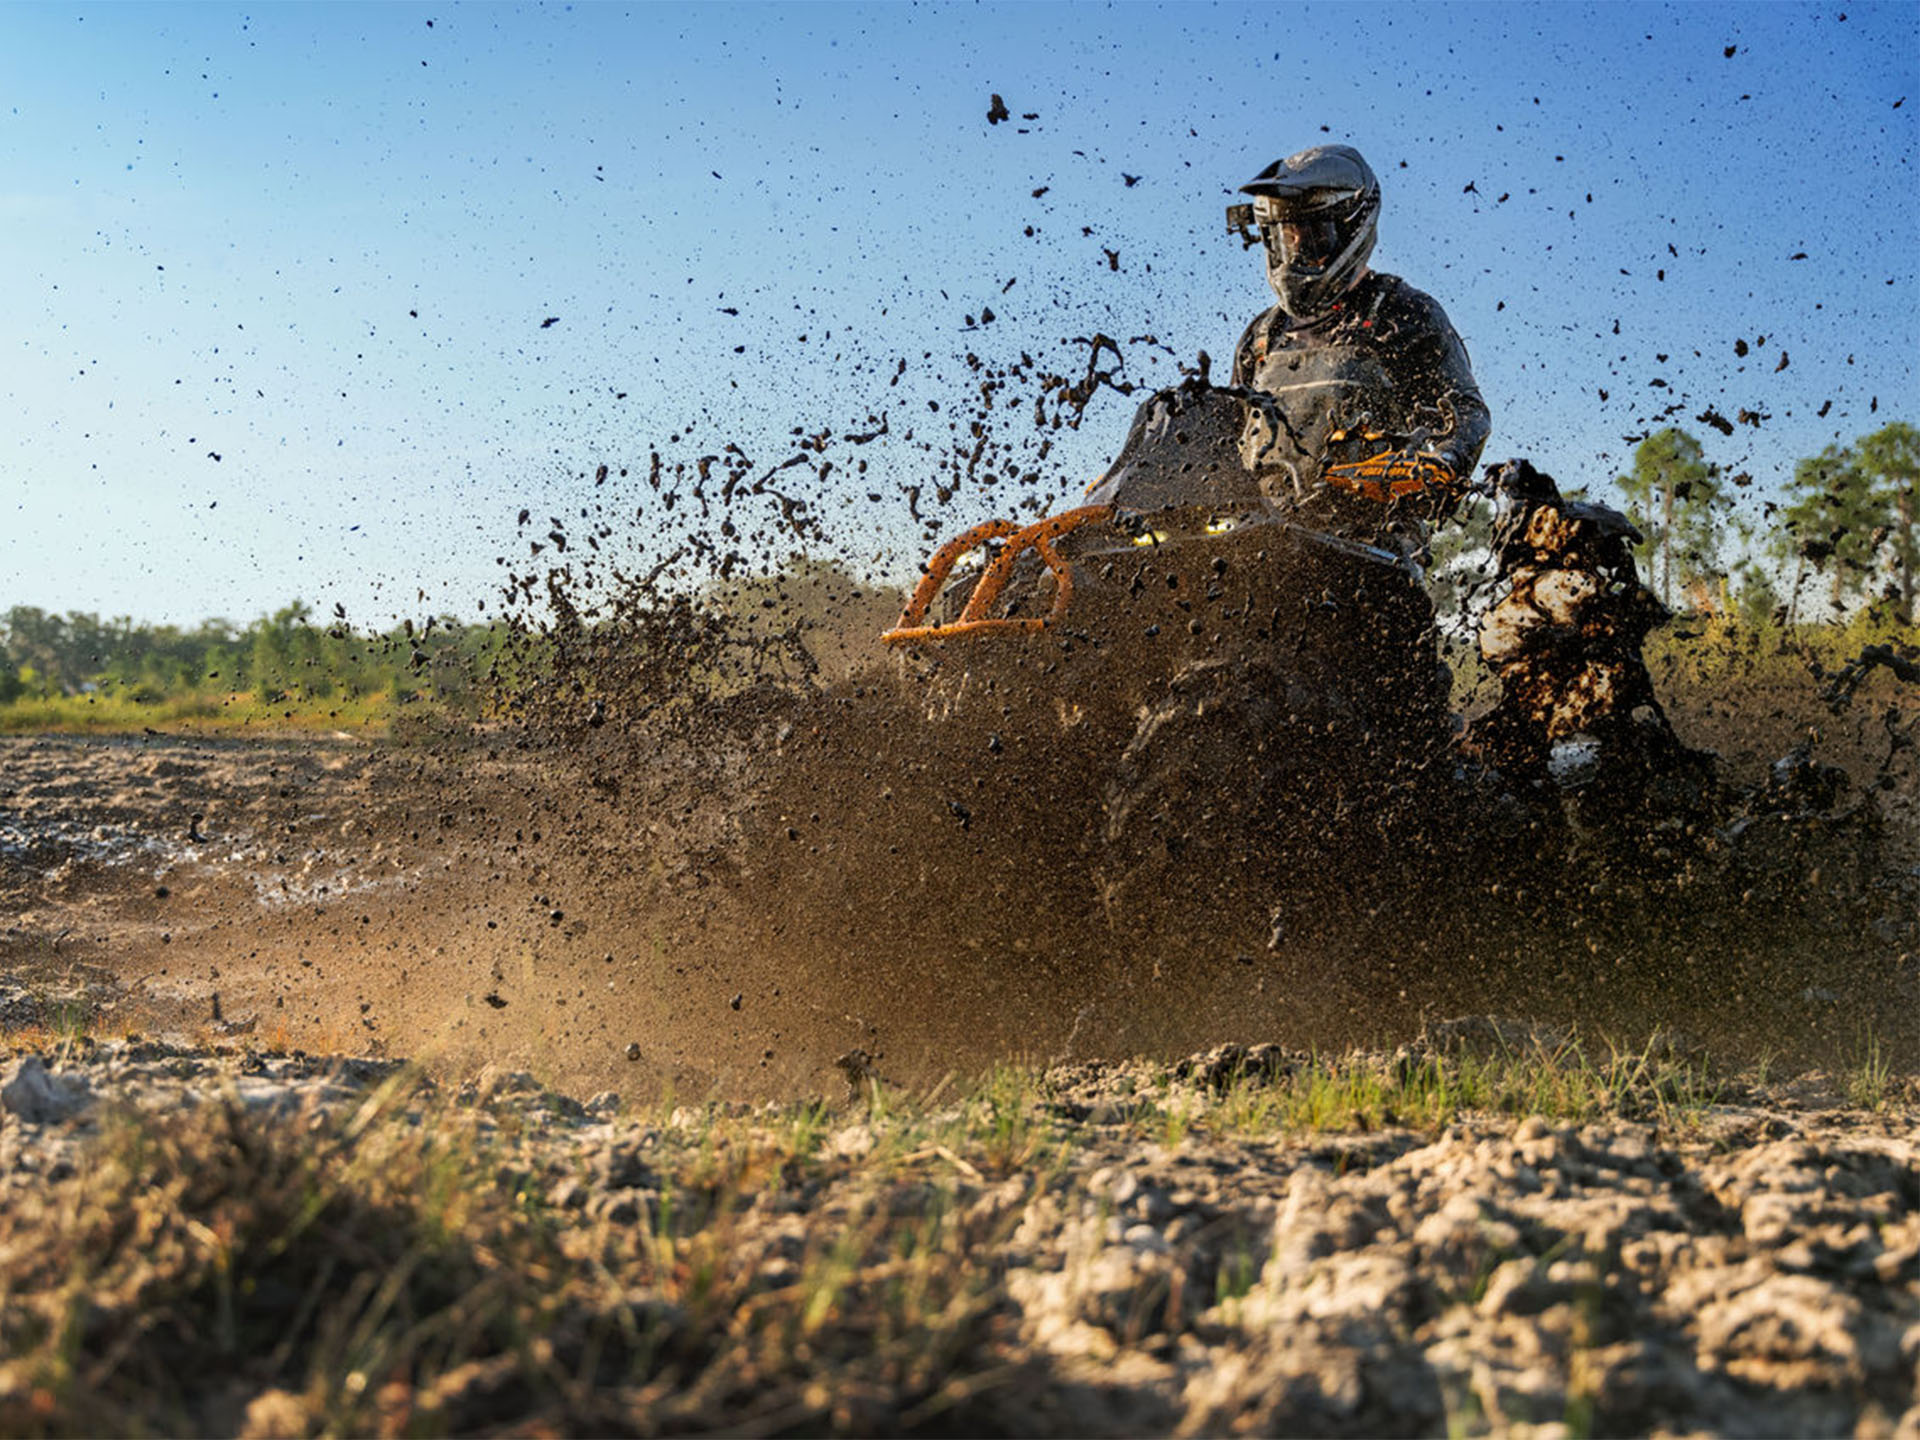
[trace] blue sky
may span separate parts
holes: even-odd
[[[1222,232],[1230,191],[1271,159],[1320,140],[1357,144],[1382,176],[1387,202],[1376,263],[1436,295],[1466,339],[1496,420],[1488,458],[1524,453],[1569,484],[1605,482],[1667,407],[1761,498],[1798,457],[1920,411],[1916,376],[1920,6],[1300,6],[400,5],[0,7],[0,403],[0,601],[176,621],[251,617],[297,596],[372,622],[439,609],[472,615],[515,545],[518,510],[568,515],[613,497],[588,476],[740,445],[762,469],[790,454],[794,430],[847,432],[885,411],[891,432],[814,488],[826,529],[846,553],[899,570],[923,545],[905,500],[977,390],[964,356],[1075,366],[1074,336],[1122,338],[1131,379],[1158,385],[1203,347],[1220,360],[1268,296],[1258,260]],[[1063,493],[1095,474],[1122,438],[1133,402],[1108,393],[1040,465]],[[669,539],[647,509],[620,512],[623,539],[655,551]],[[1707,407],[1768,417],[1725,438],[1692,420]],[[955,517],[986,514],[1003,496],[962,493]],[[986,123],[993,92],[1017,118]]]

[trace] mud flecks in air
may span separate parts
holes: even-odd
[[[1441,677],[1432,623],[1403,567],[1273,525],[1209,530],[1228,507],[1203,506],[1201,561],[1188,565],[1166,525],[1092,525],[1010,554],[1010,535],[1088,500],[1068,442],[1106,430],[1102,466],[1127,447],[1127,398],[1153,392],[1149,361],[1181,358],[1152,335],[1088,328],[1043,354],[1015,353],[977,299],[965,357],[886,360],[866,402],[746,439],[710,412],[618,455],[582,457],[571,502],[502,505],[499,527],[543,548],[500,569],[497,641],[459,711],[400,706],[395,745],[216,749],[208,781],[143,772],[132,747],[7,748],[0,872],[6,962],[68,964],[97,928],[153,1015],[198,1026],[215,1001],[201,959],[217,960],[224,1013],[281,1016],[294,1044],[328,1036],[551,1074],[577,1086],[681,1095],[811,1094],[884,1048],[888,1082],[912,1083],[1009,1056],[1176,1054],[1230,1040],[1339,1045],[1404,1038],[1436,1007],[1632,1029],[1651,1017],[1758,1047],[1817,1050],[1867,1016],[1886,1045],[1912,1053],[1914,920],[1911,655],[1897,648],[1818,678],[1790,658],[1715,655],[1708,626],[1661,631],[1646,596],[1622,611],[1585,605],[1583,546],[1605,548],[1618,598],[1633,545],[1597,506],[1503,534],[1509,569],[1470,575],[1457,673]],[[1005,581],[987,615],[1021,627],[883,647],[941,541],[997,517],[1004,527],[932,596],[926,619],[957,621],[980,574]],[[1628,750],[1667,723],[1687,750],[1717,749],[1719,762],[1619,775],[1593,763],[1593,716]],[[1198,407],[1164,427],[1184,447],[1162,478],[1238,475],[1238,422],[1225,455],[1196,447]],[[1462,742],[1511,677],[1518,725],[1500,754]],[[1645,674],[1590,650],[1596,636],[1642,625],[1655,636]],[[1590,646],[1548,696],[1534,642]],[[427,626],[403,637],[416,683],[445,683]],[[1484,663],[1475,626],[1499,614],[1521,668]],[[1767,416],[1687,404],[1722,437]],[[1821,736],[1806,765],[1769,770],[1813,725]],[[1200,363],[1187,394],[1215,393]]]
[[[1461,745],[1447,710],[1487,711],[1494,697],[1436,692],[1429,615],[1332,549],[1261,530],[1219,545],[1225,564],[1184,573],[1175,547],[1122,534],[1098,557],[1073,552],[1065,622],[883,650],[908,597],[845,559],[831,530],[836,493],[899,506],[931,555],[984,512],[1037,518],[1081,500],[1054,470],[1051,443],[1136,388],[1139,359],[1157,340],[1074,339],[1065,364],[967,356],[968,404],[954,390],[922,431],[892,413],[795,425],[788,453],[755,451],[702,422],[637,466],[610,464],[592,493],[605,512],[553,518],[609,547],[549,552],[502,591],[516,628],[496,683],[503,738],[549,839],[512,850],[541,914],[570,917],[500,939],[519,1024],[605,1036],[602,1056],[645,1042],[650,1081],[779,1087],[816,1083],[837,1057],[886,1045],[891,1073],[921,1077],[992,1055],[1160,1051],[1264,1034],[1329,1044],[1393,1038],[1437,1004],[1624,1026],[1673,1013],[1745,1042],[1817,1046],[1834,1035],[1810,990],[1890,999],[1895,957],[1915,938],[1898,896],[1867,878],[1886,851],[1874,817],[1889,792],[1768,790],[1764,764],[1802,738],[1793,715],[1817,710],[1810,684],[1779,697],[1775,721],[1734,720],[1733,695],[1606,659],[1565,667],[1564,694],[1515,700],[1532,733],[1500,750]],[[1039,555],[988,546],[976,570],[942,588],[927,617],[956,619],[979,573],[1005,572],[995,615],[1025,622],[1050,614],[1054,568]],[[1591,565],[1531,559],[1527,590],[1503,612],[1516,630],[1597,639],[1571,597]],[[1724,760],[1646,769],[1627,785],[1581,727],[1617,714],[1627,750],[1658,728],[1637,711],[1669,718],[1682,755],[1714,744]],[[622,506],[647,514],[668,500],[678,520],[646,561],[610,558]],[[732,1012],[756,994],[754,1024],[721,1036],[693,990],[722,978]],[[1517,570],[1472,581],[1467,612],[1485,622],[1520,581]],[[1573,506],[1570,532],[1625,545],[1598,507]],[[1724,436],[1764,413],[1698,415]],[[1871,766],[1889,747],[1866,734],[1853,748]],[[1513,550],[1586,543],[1541,532]],[[1832,857],[1809,881],[1809,845]]]

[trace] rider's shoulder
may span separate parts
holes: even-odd
[[[1242,332],[1241,343],[1246,343],[1258,335],[1264,334],[1278,328],[1285,328],[1289,322],[1281,308],[1277,304],[1268,307],[1255,315]]]
[[[1356,309],[1395,319],[1414,318],[1447,322],[1446,313],[1438,301],[1399,276],[1382,272],[1370,272],[1356,288]]]
[[[1232,380],[1236,384],[1250,383],[1253,370],[1263,361],[1270,348],[1277,321],[1284,325],[1284,317],[1276,304],[1255,316],[1244,329],[1235,346]]]

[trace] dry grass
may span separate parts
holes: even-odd
[[[994,1278],[968,1258],[985,1236],[946,1189],[898,1169],[840,1198],[835,1215],[792,1241],[777,1223],[808,1190],[845,1176],[857,1161],[816,1155],[818,1122],[803,1119],[771,1129],[719,1124],[661,1145],[658,1171],[631,1146],[573,1162],[619,1173],[575,1179],[511,1119],[422,1098],[396,1079],[350,1114],[272,1119],[232,1103],[166,1116],[124,1111],[107,1116],[79,1174],[19,1193],[0,1212],[0,1423],[3,1433],[463,1433],[500,1427],[547,1433],[654,1433],[692,1429],[887,1428],[917,1408],[932,1417],[948,1377],[989,1369],[975,1353],[994,1302]],[[575,1206],[591,1194],[617,1208]]]
[[[971,1085],[910,1097],[873,1082],[847,1103],[654,1114],[578,1142],[564,1124],[506,1106],[458,1104],[405,1070],[345,1106],[278,1116],[229,1101],[168,1113],[106,1109],[75,1173],[11,1186],[0,1212],[0,1434],[323,1434],[811,1432],[951,1433],[1016,1428],[1045,1380],[1016,1346],[1003,1284],[1006,1246],[1032,1195],[1077,1187],[1088,1147],[1140,1140],[1233,1144],[1304,1132],[1397,1126],[1433,1130],[1472,1116],[1636,1117],[1682,1127],[1717,1094],[1703,1066],[1654,1047],[1589,1054],[1571,1044],[1322,1059],[1262,1050],[1196,1070],[1131,1066],[1092,1078],[1116,1099],[1089,1112],[1056,1072],[1006,1067]],[[1884,1090],[1884,1059],[1864,1060],[1860,1088]]]

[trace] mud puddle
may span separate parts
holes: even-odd
[[[555,1076],[711,1088],[717,1057],[746,1058],[747,1038],[730,1048],[702,1024],[699,1045],[661,1040],[695,1005],[665,954],[674,932],[625,924],[620,888],[591,857],[594,826],[553,802],[548,768],[480,745],[445,755],[326,741],[222,742],[151,738],[142,741],[38,740],[5,742],[6,816],[15,844],[0,862],[7,916],[0,951],[16,1018],[51,1026],[110,1015],[112,1025],[201,1038],[251,1036],[256,1043],[321,1051],[531,1065]],[[711,981],[713,1009],[726,1011],[728,976]]]

